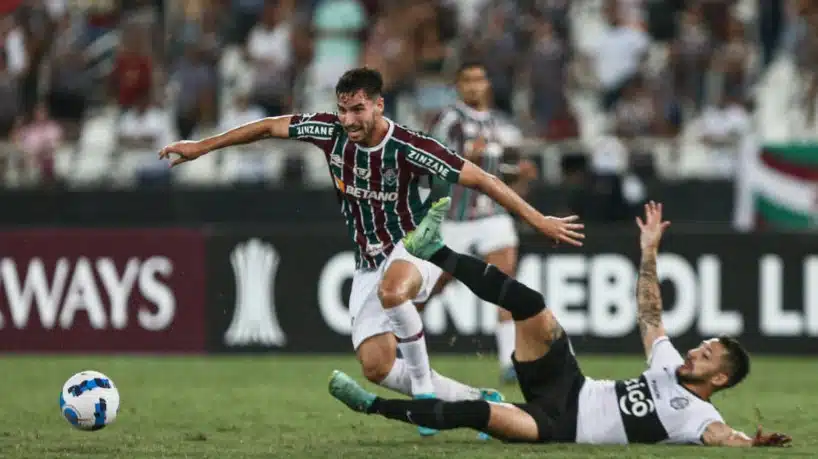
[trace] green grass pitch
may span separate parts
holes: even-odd
[[[731,393],[717,396],[715,402],[729,423],[752,434],[759,411],[765,427],[786,432],[794,436],[794,446],[787,449],[732,450],[686,446],[659,446],[507,445],[494,440],[482,443],[471,430],[450,431],[421,440],[413,426],[352,412],[327,394],[327,382],[331,370],[338,368],[358,377],[359,372],[353,355],[344,356],[160,357],[83,356],[79,357],[25,356],[0,356],[0,408],[0,457],[7,458],[381,458],[489,458],[493,459],[535,457],[562,458],[666,458],[818,457],[814,412],[818,404],[818,364],[814,359],[756,358],[750,378]],[[60,415],[58,401],[60,386],[72,373],[93,368],[110,376],[118,386],[123,402],[116,422],[100,432],[75,431]],[[494,358],[432,355],[433,366],[441,372],[474,385],[495,386],[497,372]],[[586,375],[601,378],[620,378],[638,375],[643,359],[635,357],[580,357]],[[511,401],[521,400],[516,386],[502,389]]]

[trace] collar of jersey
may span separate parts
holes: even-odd
[[[383,148],[392,136],[394,129],[394,122],[388,118],[384,117],[384,119],[388,122],[389,126],[387,133],[379,144],[373,147],[364,147],[360,145],[356,144],[357,149],[361,151],[368,152],[372,152],[377,151]]]
[[[491,112],[489,110],[483,111],[479,111],[471,107],[464,103],[460,99],[456,103],[457,107],[471,118],[482,121],[488,120],[491,116]]]

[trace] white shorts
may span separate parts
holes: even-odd
[[[352,336],[353,346],[356,350],[364,340],[373,336],[393,332],[392,327],[378,296],[378,287],[383,276],[390,264],[396,260],[405,260],[410,262],[419,269],[422,280],[422,285],[416,297],[411,300],[417,302],[422,302],[428,299],[442,273],[440,268],[429,262],[413,256],[407,252],[401,241],[395,247],[387,259],[377,270],[369,271],[358,270],[354,274],[349,303],[350,312],[352,319]]]
[[[472,249],[480,256],[484,256],[492,252],[509,247],[518,247],[518,237],[513,219],[507,214],[496,215],[469,221],[456,221],[444,220],[441,230],[445,244],[455,251],[461,253],[467,253]]]

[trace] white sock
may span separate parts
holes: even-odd
[[[482,399],[480,390],[467,385],[442,375],[432,369],[432,379],[434,386],[436,398],[450,402],[474,400]]]
[[[495,332],[497,343],[498,358],[501,369],[504,369],[512,366],[512,361],[511,356],[514,350],[515,340],[515,325],[513,320],[507,320],[509,321],[498,322]]]
[[[430,364],[423,330],[422,320],[415,306],[410,300],[394,308],[385,308],[386,314],[389,318],[394,332],[398,339],[398,346],[408,366],[412,387],[412,394],[434,394],[434,387],[432,383]]]
[[[411,386],[411,380],[406,362],[402,359],[398,359],[396,358],[390,371],[387,375],[379,384],[381,386],[397,392],[411,397],[412,393]]]
[[[432,370],[432,379],[435,396],[441,400],[453,402],[458,401],[479,400],[481,396],[480,390],[469,386],[452,379],[444,376]],[[406,395],[411,396],[411,380],[407,364],[404,359],[396,359],[391,370],[384,380],[380,382],[381,386]]]

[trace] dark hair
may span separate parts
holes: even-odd
[[[456,79],[459,79],[464,71],[476,68],[486,70],[485,64],[481,60],[471,59],[469,60],[464,60],[460,65],[457,70],[456,75]]]
[[[725,348],[727,355],[725,355],[728,378],[728,382],[722,389],[730,388],[736,385],[746,378],[750,370],[750,358],[748,353],[734,337],[722,336],[717,339]]]
[[[344,94],[353,94],[360,90],[362,90],[368,98],[374,100],[381,96],[383,89],[383,79],[380,73],[376,70],[364,67],[349,70],[344,73],[337,82],[335,90],[337,95]]]

